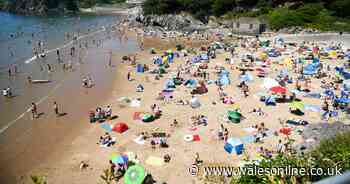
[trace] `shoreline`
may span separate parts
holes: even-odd
[[[98,61],[105,62],[107,52],[104,51],[109,47],[114,49],[117,53],[124,49],[124,53],[130,52],[133,48],[134,39],[132,39],[123,46],[115,48],[117,39],[103,41],[106,47],[100,48],[89,48],[90,52],[85,62],[90,64],[81,66],[78,71],[66,74],[69,80],[65,81],[63,85],[58,87],[58,89],[48,96],[44,103],[38,105],[39,111],[44,112],[45,116],[33,121],[29,119],[30,113],[26,113],[22,119],[1,135],[1,143],[6,146],[0,150],[1,160],[1,169],[2,175],[0,178],[1,183],[13,183],[22,177],[20,173],[25,173],[40,164],[45,160],[50,161],[51,155],[64,152],[65,147],[69,146],[72,139],[80,135],[86,127],[81,120],[91,108],[95,108],[94,105],[105,100],[99,96],[102,94],[107,98],[110,94],[111,87],[106,82],[114,82],[114,75],[116,68],[105,68],[103,63],[101,69],[96,70],[96,67],[101,67]],[[88,72],[94,76],[94,80],[97,84],[96,87],[88,90],[81,87],[81,80],[80,75],[86,72]],[[64,113],[68,113],[67,115],[57,118],[53,115],[51,104],[53,100],[57,100]],[[75,98],[68,92],[73,89],[74,94],[81,97]],[[70,106],[70,102],[75,104]]]

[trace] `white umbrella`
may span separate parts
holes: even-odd
[[[261,87],[267,89],[269,89],[273,87],[279,86],[279,84],[275,79],[269,78],[265,78]]]

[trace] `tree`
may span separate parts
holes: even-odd
[[[212,8],[213,12],[216,16],[220,16],[224,14],[229,11],[232,11],[236,5],[236,1],[234,0],[215,0],[213,3]]]
[[[67,10],[76,12],[77,11],[79,10],[78,4],[77,0],[65,0],[65,6]]]

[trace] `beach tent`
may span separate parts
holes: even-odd
[[[136,68],[136,72],[139,73],[143,73],[145,71],[144,66],[143,64],[137,64]]]
[[[306,65],[303,70],[303,74],[306,75],[311,75],[315,74],[319,65],[319,64],[312,63],[307,65]]]
[[[141,118],[143,122],[152,122],[155,118],[152,114],[148,113],[144,113],[142,116],[142,118]]]
[[[146,176],[146,174],[145,169],[141,166],[137,164],[134,165],[130,167],[129,167],[124,175],[124,183],[127,184],[142,184]]]
[[[230,84],[229,73],[227,70],[222,70],[219,75],[218,83],[221,85],[226,86],[224,85],[228,85]]]
[[[165,89],[176,88],[174,81],[172,79],[168,79],[167,81],[166,79],[165,85]]]
[[[118,122],[120,123],[116,123],[113,127],[112,130],[115,132],[122,133],[128,130],[130,128],[127,126],[128,125],[122,122]]]
[[[348,91],[350,88],[350,80],[344,80],[343,83],[344,90]]]
[[[344,70],[344,68],[339,67],[335,67],[335,69],[345,80],[350,79],[350,73]]]
[[[242,154],[243,153],[244,145],[240,139],[234,138],[229,138],[224,146],[225,151],[229,153],[233,153],[234,152],[238,155]]]
[[[154,64],[159,65],[163,64],[162,58],[160,57],[155,57],[154,60]]]
[[[193,88],[196,87],[197,83],[197,80],[193,79],[188,79],[190,80],[185,81],[184,85],[189,88]]]
[[[328,97],[333,98],[335,95],[333,90],[328,89],[324,91],[324,95]]]
[[[209,56],[206,54],[201,54],[200,57],[200,59],[204,61],[208,61],[209,60]]]
[[[275,79],[269,78],[265,78],[263,82],[262,87],[266,89],[269,89],[276,86],[279,86],[279,84]]]
[[[265,99],[265,104],[266,106],[271,105],[273,106],[276,105],[276,99],[274,95],[272,95],[268,97]]]
[[[271,57],[276,57],[281,56],[281,54],[278,50],[274,49],[272,49],[268,52],[268,56]]]
[[[239,123],[240,122],[242,117],[241,113],[240,113],[236,111],[228,111],[227,114],[228,114],[228,118],[231,122],[235,123]]]
[[[190,102],[190,106],[193,108],[197,108],[201,106],[201,104],[198,98],[195,97],[191,99]]]
[[[340,103],[347,103],[345,104],[350,103],[350,99],[348,98],[339,98],[335,99],[335,102]]]

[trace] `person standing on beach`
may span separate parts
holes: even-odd
[[[8,76],[11,77],[12,75],[11,67],[9,67],[8,70]]]
[[[58,48],[56,51],[58,61],[60,62],[60,50]]]
[[[110,51],[109,54],[109,61],[108,66],[111,67],[112,67],[112,51]]]
[[[38,118],[37,107],[35,103],[33,102],[32,102],[30,110],[31,110],[32,116],[33,119]]]
[[[55,101],[54,100],[53,107],[54,111],[57,117],[61,114],[59,114],[58,105],[56,101]]]
[[[127,80],[130,81],[131,81],[131,73],[129,71],[127,74]]]

